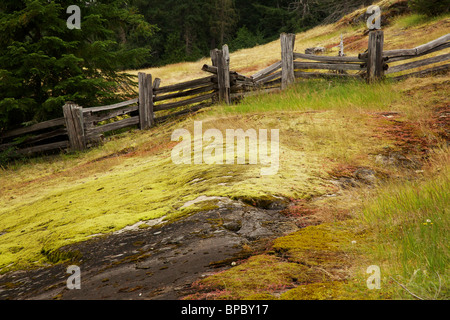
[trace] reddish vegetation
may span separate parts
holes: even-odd
[[[244,68],[236,69],[237,72],[244,74],[254,74],[258,71],[260,71],[262,66],[260,65],[254,65]],[[265,66],[263,66],[263,68],[267,67],[279,61],[280,60],[272,60]]]
[[[344,39],[345,49],[348,51],[357,51],[362,53],[368,46],[368,37],[363,35],[357,35]]]
[[[420,132],[417,124],[408,122],[393,120],[389,121],[393,124],[384,132],[389,136],[395,139],[394,145],[398,148],[404,153],[412,153],[419,154],[423,156],[429,152],[430,142],[428,139],[419,133]]]
[[[355,35],[345,38],[344,36],[344,45],[345,51],[360,51],[361,53],[367,48],[368,44],[368,40],[367,36],[361,35]],[[326,49],[330,49],[334,47],[339,46],[340,42],[336,42],[325,46]]]
[[[346,177],[352,177],[354,172],[358,169],[356,166],[354,166],[346,164],[339,164],[335,166],[329,171],[328,172],[329,175],[335,178]]]
[[[305,199],[301,199],[297,200],[293,200],[291,204],[288,208],[285,209],[280,213],[286,216],[296,218],[313,215],[317,213],[318,212],[318,208],[314,207],[308,203],[309,202]]]
[[[435,108],[435,114],[433,118],[430,123],[430,126],[436,134],[446,141],[450,141],[450,105],[443,105],[445,106],[440,106]]]

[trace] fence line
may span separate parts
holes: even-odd
[[[230,69],[230,58],[228,46],[223,46],[221,50],[217,49],[211,50],[211,65],[203,65],[202,70],[210,75],[201,78],[161,87],[161,79],[157,78],[153,79],[151,74],[138,73],[139,87],[139,98],[106,106],[84,108],[68,101],[63,107],[64,117],[47,121],[23,128],[16,129],[0,134],[0,152],[13,151],[18,155],[26,155],[57,150],[83,150],[101,143],[105,133],[131,127],[137,127],[142,130],[146,130],[163,121],[208,107],[218,102],[228,104],[235,102],[244,97],[266,92],[272,92],[285,89],[298,79],[323,78],[352,79],[364,80],[370,83],[383,79],[388,75],[394,75],[388,79],[399,80],[412,76],[422,76],[437,72],[447,72],[450,68],[450,64],[439,65],[406,74],[395,75],[399,73],[440,63],[450,60],[450,53],[427,58],[425,56],[450,47],[450,33],[413,49],[383,50],[384,42],[384,33],[380,30],[370,31],[367,51],[354,57],[342,56],[327,56],[294,52],[295,34],[281,34],[280,39],[282,60],[267,67],[248,77]],[[421,58],[425,59],[408,62],[407,60]],[[388,65],[396,62],[404,62],[394,66]]]

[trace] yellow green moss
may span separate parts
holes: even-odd
[[[306,285],[301,285],[282,294],[281,293],[280,299],[283,300],[330,300],[349,299],[346,296],[346,292],[343,288],[344,284],[338,281],[333,281],[329,282],[324,282],[314,283]]]
[[[308,268],[302,265],[286,262],[279,258],[269,255],[258,255],[250,258],[243,263],[235,267],[224,272],[213,275],[201,281],[196,285],[205,290],[212,291],[216,290],[224,292],[217,297],[221,299],[249,299],[257,296],[261,297],[265,295],[266,299],[273,291],[280,290],[291,285],[293,281],[299,281],[301,282],[306,280]]]
[[[345,230],[341,230],[329,224],[324,224],[316,226],[311,226],[307,227],[287,236],[276,239],[274,242],[273,248],[277,251],[282,252],[294,252],[317,251],[335,251],[342,250],[343,244],[351,243],[352,239],[351,233]]]
[[[109,157],[95,150],[79,155],[81,163],[85,157],[99,166],[100,173],[89,166],[90,172],[85,174],[81,165],[78,170],[67,169],[62,175],[49,169],[46,177],[40,170],[35,172],[36,180],[31,179],[31,168],[25,166],[23,173],[18,170],[17,174],[27,175],[28,184],[7,182],[8,176],[15,177],[10,172],[0,178],[9,187],[2,189],[0,214],[2,218],[0,222],[0,272],[36,265],[48,262],[41,250],[54,251],[62,246],[86,240],[93,235],[110,233],[139,222],[165,217],[170,220],[179,218],[185,215],[216,208],[216,202],[200,203],[190,207],[182,208],[185,203],[195,199],[200,195],[226,197],[234,199],[254,199],[261,203],[276,196],[288,198],[307,198],[325,193],[332,185],[325,183],[326,173],[321,169],[329,162],[314,152],[315,145],[299,142],[305,133],[305,127],[296,125],[301,119],[280,112],[278,121],[274,121],[262,116],[253,116],[248,119],[240,117],[224,117],[217,125],[217,118],[209,116],[203,118],[205,131],[208,127],[229,128],[280,128],[280,120],[286,121],[289,132],[281,131],[280,170],[276,176],[260,176],[261,165],[175,165],[170,158],[171,148],[163,149],[154,154],[145,152],[135,145],[132,151],[138,154],[130,157],[117,151],[110,144],[117,145],[121,139],[109,142],[102,147],[123,158]],[[145,135],[167,144],[174,124],[147,132],[133,134],[138,141],[145,141]],[[331,115],[300,115],[307,123],[324,122],[324,117],[329,120]],[[192,120],[177,125],[193,131]],[[103,163],[108,163],[107,170],[103,170]],[[342,120],[335,119],[336,128]],[[52,163],[48,165],[59,168],[59,164]],[[95,160],[94,154],[98,154],[100,160]],[[109,163],[116,158],[113,166]]]

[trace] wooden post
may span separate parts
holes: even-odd
[[[153,89],[157,89],[159,88],[161,83],[161,79],[159,78],[155,78],[154,82],[153,83]]]
[[[282,69],[282,74],[281,81],[282,79],[281,88],[282,90],[286,89],[289,85],[295,82],[294,67],[294,59],[293,55],[295,40],[295,34],[289,34],[283,33],[280,38],[281,44]]]
[[[341,39],[339,47],[339,51],[338,56],[342,57],[345,56],[344,51],[344,45],[343,36],[341,33]]]
[[[224,100],[226,104],[231,104],[231,98],[230,96],[231,92],[230,71],[230,55],[228,45],[224,45],[222,48],[223,56],[223,66],[224,86]]]
[[[213,66],[217,67],[218,89],[219,93],[218,95],[219,103],[224,102],[228,104],[232,103],[231,102],[230,95],[230,87],[229,64],[229,54],[228,47],[224,45],[226,51],[222,50],[215,49],[211,51],[211,58]]]
[[[218,59],[217,55],[218,53],[218,49],[214,49],[210,51],[211,60],[212,62],[212,66],[217,67],[218,63],[217,61]]]
[[[80,151],[85,149],[86,147],[85,131],[84,130],[83,108],[71,102],[67,102],[63,107],[63,112],[70,145],[70,149],[73,151]]]
[[[382,79],[384,75],[383,47],[384,45],[384,32],[381,30],[373,30],[375,31],[370,31],[369,36],[368,52],[367,73],[367,82],[370,83]]]
[[[139,107],[140,129],[142,130],[146,130],[154,125],[154,112],[153,91],[152,74],[138,73],[139,89]]]

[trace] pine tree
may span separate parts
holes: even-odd
[[[60,1],[36,0],[3,0],[0,4],[0,131],[19,126],[25,122],[38,122],[62,115],[62,105],[67,101],[72,101],[86,107],[115,102],[133,93],[130,86],[133,82],[132,76],[118,72],[123,66],[137,65],[146,59],[150,52],[150,48],[145,46],[139,47],[154,34],[155,28],[124,1],[113,0],[97,2],[77,1],[81,11],[81,29],[69,29],[66,22],[70,15],[66,11],[68,6],[74,4],[73,0]]]
[[[214,0],[213,7],[211,26],[212,35],[219,41],[219,45],[220,47],[225,44],[225,39],[230,38],[231,35],[237,22],[237,14],[235,10],[234,1],[232,0]]]

